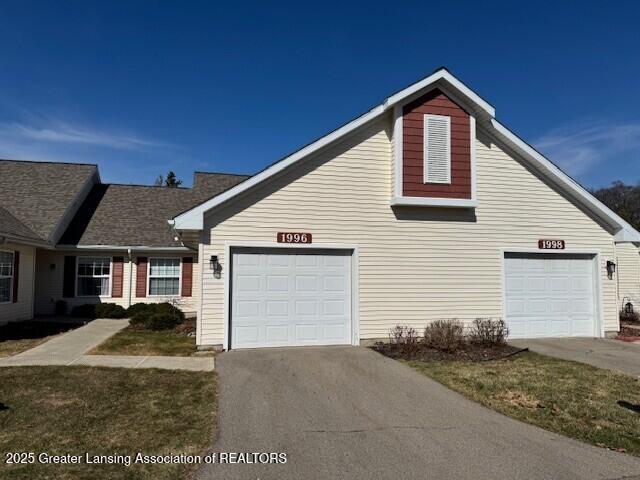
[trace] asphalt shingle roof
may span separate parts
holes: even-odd
[[[8,236],[26,240],[39,241],[43,241],[43,239],[41,238],[4,208],[0,207],[0,236]]]
[[[95,185],[67,230],[59,241],[60,245],[105,245],[165,247],[181,246],[180,242],[175,239],[176,235],[167,221],[176,215],[216,195],[249,177],[240,175],[213,174],[198,172],[195,176],[193,188],[177,188],[112,184],[101,184]]]
[[[23,227],[21,227],[6,217],[6,212],[4,219],[14,229],[19,229],[26,234],[25,228],[38,238],[47,241],[51,240],[51,236],[57,226],[88,179],[97,173],[97,165],[85,164],[0,160],[0,206]]]

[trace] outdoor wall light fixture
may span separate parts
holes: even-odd
[[[213,269],[214,277],[217,278],[221,278],[222,266],[219,261],[217,255],[212,255],[210,258],[210,264],[212,271]]]
[[[606,264],[606,268],[609,279],[612,279],[613,275],[614,274],[616,270],[616,266],[615,262],[608,260]]]

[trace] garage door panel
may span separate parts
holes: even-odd
[[[244,250],[232,253],[231,322],[231,348],[275,346],[351,344],[351,252],[328,252],[310,253],[288,250]]]
[[[247,344],[256,343],[259,338],[259,327],[255,326],[237,325],[235,331],[238,341]]]
[[[511,338],[578,336],[594,336],[596,322],[595,307],[593,258],[587,255],[541,254],[505,254],[505,314]]]
[[[525,278],[515,275],[510,276],[510,280],[506,286],[507,293],[517,293],[525,291]]]
[[[296,267],[306,268],[310,268],[314,269],[319,266],[319,256],[315,255],[299,255],[295,257],[295,263]]]
[[[290,326],[286,323],[281,323],[283,324],[267,325],[265,327],[265,337],[268,342],[273,343],[281,343],[286,342],[289,335],[288,331]]]
[[[551,292],[560,293],[569,293],[571,284],[570,280],[566,275],[561,277],[554,277],[550,278],[550,283],[549,285]]]
[[[316,300],[304,300],[300,301],[295,301],[295,311],[296,315],[307,316],[311,315],[316,317],[318,314],[318,308]]]
[[[257,301],[246,301],[238,300],[235,305],[238,316],[243,318],[250,317],[258,317],[260,314],[260,303]]]
[[[323,278],[323,292],[342,292],[346,290],[347,284],[347,279],[346,275],[325,275]]]
[[[266,315],[271,317],[276,316],[287,316],[289,311],[289,302],[286,300],[267,300],[263,303],[265,304]]]
[[[285,293],[289,291],[289,277],[286,275],[266,275],[266,291],[269,293]]]
[[[535,292],[544,293],[546,289],[546,283],[547,279],[544,277],[528,277],[524,283],[527,291],[535,293]]]
[[[330,299],[322,301],[322,315],[327,316],[333,316],[338,315],[343,316],[347,315],[346,304],[345,300],[339,299]]]
[[[235,285],[238,292],[258,292],[260,289],[260,284],[261,280],[259,276],[251,275],[238,275],[236,278]]]
[[[526,311],[532,314],[545,314],[548,309],[548,303],[546,298],[534,299],[536,298],[532,298],[525,302]]]
[[[295,340],[303,342],[314,342],[318,340],[318,324],[314,323],[310,323],[308,324],[299,324],[295,325]]]
[[[526,310],[525,305],[525,299],[507,299],[507,315],[519,314],[523,314]]]
[[[552,299],[550,303],[550,312],[554,314],[568,314],[570,311],[570,301],[566,299]]]
[[[318,281],[317,276],[313,275],[296,275],[295,280],[295,286],[296,292],[316,292],[318,288]]]

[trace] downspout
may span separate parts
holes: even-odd
[[[131,306],[132,296],[132,272],[133,268],[132,261],[132,252],[131,248],[128,248],[127,251],[128,255],[129,267],[129,284],[128,295],[127,308]]]

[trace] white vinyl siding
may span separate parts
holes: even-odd
[[[451,182],[451,136],[450,117],[441,115],[424,114],[424,183],[442,183],[447,184]]]
[[[77,269],[76,292],[77,296],[82,297],[95,296],[102,297],[110,295],[111,267],[111,257],[77,257]]]
[[[181,263],[179,258],[150,258],[149,263],[148,294],[151,296],[178,296],[180,293],[180,267]]]
[[[0,251],[0,303],[9,303],[12,299],[13,275],[14,256],[14,252]]]
[[[618,290],[619,308],[630,299],[636,311],[640,311],[640,251],[638,247],[632,243],[617,243],[616,248],[617,264],[616,273],[618,280]]]
[[[359,330],[361,339],[387,338],[389,329],[397,324],[410,325],[421,331],[429,321],[446,318],[456,318],[469,323],[477,317],[502,317],[503,293],[502,284],[503,248],[537,249],[538,239],[564,239],[568,249],[599,251],[603,317],[606,331],[618,330],[616,282],[606,277],[605,262],[615,258],[613,236],[582,210],[492,141],[480,126],[477,135],[477,194],[479,205],[474,211],[421,208],[391,209],[389,203],[392,190],[391,160],[391,120],[390,116],[374,123],[334,146],[308,159],[297,167],[234,202],[229,207],[205,215],[205,236],[213,243],[204,245],[200,264],[204,266],[202,315],[200,344],[223,344],[225,331],[225,280],[230,270],[224,245],[235,242],[275,242],[278,231],[312,232],[314,244],[345,244],[359,246]],[[214,278],[207,263],[211,255],[217,255],[223,267],[221,280]]]

